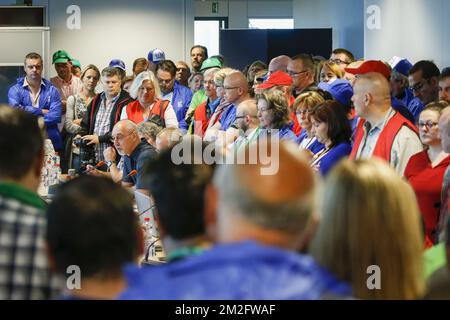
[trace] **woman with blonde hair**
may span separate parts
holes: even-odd
[[[342,72],[338,64],[328,61],[324,63],[320,72],[320,82],[323,82],[328,83],[334,80],[343,78],[344,76],[344,72]]]
[[[121,116],[121,120],[128,119],[137,124],[147,121],[151,121],[161,127],[178,127],[178,123],[176,115],[172,105],[169,100],[163,100],[159,84],[153,72],[151,71],[143,71],[134,79],[130,89],[130,96],[136,100],[128,104],[122,111]]]
[[[325,102],[324,98],[318,93],[314,91],[310,91],[305,93],[300,94],[295,100],[293,106],[299,123],[302,129],[296,141],[298,142],[300,150],[309,150],[313,154],[315,154],[324,148],[323,144],[317,141],[317,139],[312,132],[312,125],[310,117],[313,109],[317,106]]]
[[[421,229],[420,215],[414,191],[394,170],[380,160],[370,159],[371,160],[344,161],[335,167],[326,180],[321,196],[321,221],[310,248],[311,254],[319,264],[336,275],[339,279],[350,284],[355,298],[364,299],[416,299],[421,298],[425,290],[422,268],[423,235]]]

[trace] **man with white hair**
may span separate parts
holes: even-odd
[[[124,164],[122,178],[122,186],[129,188],[135,187],[137,190],[148,194],[148,191],[144,189],[142,182],[143,171],[144,165],[148,160],[157,156],[157,153],[154,147],[147,143],[146,139],[140,139],[137,129],[137,125],[130,120],[120,120],[114,127],[112,131],[112,138],[114,142],[114,145],[117,151],[123,158]]]

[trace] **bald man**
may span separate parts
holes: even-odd
[[[280,55],[272,59],[269,64],[268,69],[268,75],[276,71],[280,71],[287,72],[287,68],[289,63],[291,60],[292,59],[288,56],[284,55]]]
[[[130,289],[121,298],[134,299],[200,299],[237,300],[250,299],[254,300],[267,299],[320,299],[326,292],[332,295],[343,296],[349,294],[349,288],[317,265],[310,257],[298,253],[306,248],[315,226],[314,203],[316,188],[315,176],[306,159],[300,156],[296,147],[283,143],[276,148],[258,142],[247,146],[242,150],[243,158],[249,159],[249,155],[257,155],[259,148],[265,148],[268,156],[255,158],[254,164],[223,165],[216,169],[212,185],[207,186],[205,200],[205,223],[211,238],[216,239],[218,243],[210,249],[174,263],[155,268],[141,268],[139,279],[130,285]],[[261,174],[267,166],[268,159],[277,162],[278,170],[271,175]]]
[[[143,188],[142,181],[142,176],[144,164],[149,160],[156,157],[157,153],[154,147],[147,143],[145,139],[140,140],[138,133],[136,124],[129,120],[122,120],[117,122],[112,131],[112,137],[116,150],[123,158],[124,164],[122,178],[122,186],[129,188],[133,188],[147,194],[149,192]],[[108,163],[108,167],[114,164],[112,163]]]
[[[233,104],[233,107],[225,109],[227,110],[221,114],[219,121],[207,129],[205,133],[205,138],[207,141],[216,140],[224,146],[226,146],[237,138],[237,129],[232,126],[235,121],[236,109],[243,101],[251,99],[246,77],[241,71],[236,70],[225,77],[223,86],[224,94],[223,99],[225,103]]]
[[[257,104],[255,100],[246,100],[239,105],[236,110],[236,119],[235,123],[239,132],[239,136],[234,143],[233,142],[230,146],[233,150],[237,151],[249,144],[255,142],[260,132],[260,122],[257,116],[258,111]]]
[[[375,156],[383,159],[391,164],[399,174],[403,175],[406,166],[411,156],[423,150],[422,144],[419,138],[417,128],[408,120],[399,113],[394,110],[391,105],[390,88],[387,79],[379,73],[366,73],[368,74],[358,75],[354,83],[354,94],[352,98],[355,108],[356,114],[360,117],[355,134],[353,149],[350,157],[354,159],[365,159]]]

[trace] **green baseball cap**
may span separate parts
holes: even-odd
[[[62,50],[57,50],[53,55],[52,63],[54,64],[57,63],[64,63],[72,60],[72,59],[68,53],[66,51]]]
[[[75,67],[79,67],[81,70],[81,65],[79,61],[75,59],[71,59],[72,65]]]
[[[214,68],[222,68],[222,64],[219,59],[215,58],[216,57],[213,57],[209,58],[204,61],[203,62],[201,66],[200,71],[203,71],[207,69]]]

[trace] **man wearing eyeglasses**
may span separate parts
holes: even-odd
[[[170,60],[164,60],[159,62],[156,68],[156,74],[164,100],[169,100],[176,114],[179,128],[186,131],[188,127],[185,120],[185,116],[192,98],[192,92],[186,87],[180,84],[175,80],[177,69],[176,65]]]
[[[347,50],[342,48],[334,49],[330,57],[329,61],[332,62],[336,63],[338,65],[342,72],[345,72],[345,67],[346,67],[351,63],[355,62],[355,60],[354,56],[351,52]]]
[[[148,191],[144,189],[142,184],[143,168],[147,161],[156,157],[157,153],[156,149],[152,146],[144,139],[140,139],[137,129],[137,125],[130,120],[122,120],[116,123],[112,131],[112,140],[117,151],[123,158],[124,164],[122,176],[122,186],[128,188],[134,187],[141,192],[148,194]]]
[[[315,85],[315,64],[313,59],[311,55],[307,54],[300,54],[293,57],[289,63],[287,67],[287,73],[292,77],[293,83],[293,94],[295,98],[302,93],[313,90],[318,89]]]
[[[437,101],[439,97],[439,83],[440,69],[431,61],[423,60],[416,63],[411,69],[409,73],[409,81],[410,87],[415,97],[419,98],[420,101],[425,105],[431,102]]]

